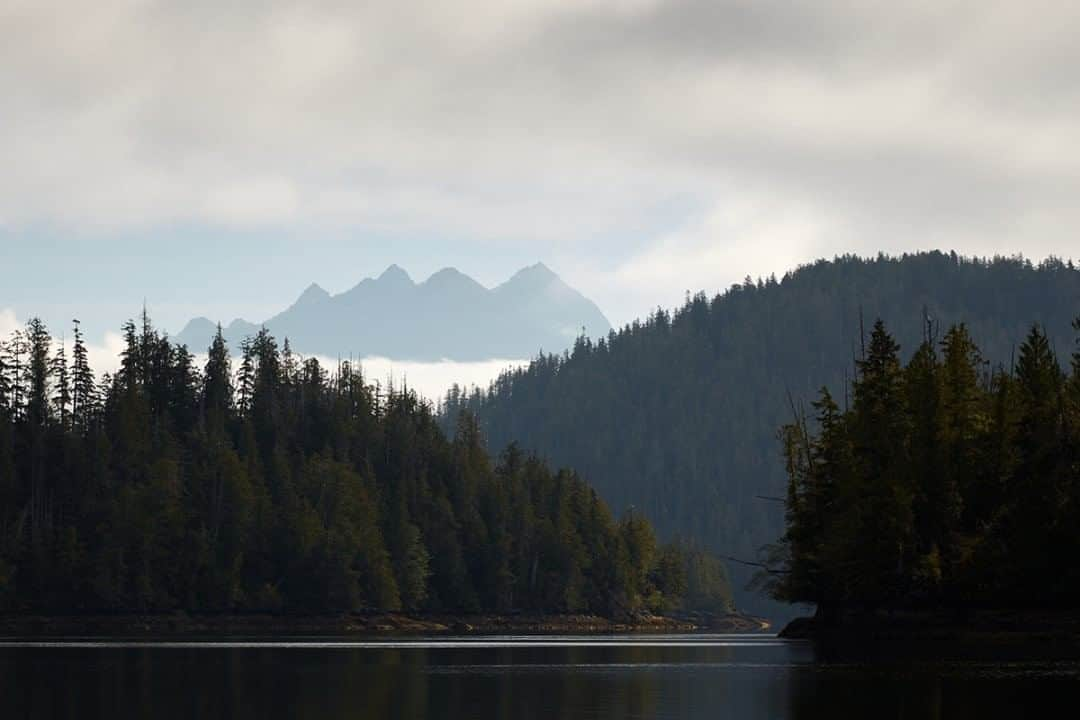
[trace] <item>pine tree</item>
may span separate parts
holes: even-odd
[[[137,342],[137,369],[138,379],[141,384],[146,385],[150,383],[152,370],[151,364],[154,358],[158,337],[153,327],[145,302],[140,317],[141,323],[139,336]]]
[[[941,428],[944,458],[942,467],[944,488],[948,497],[978,499],[988,478],[981,472],[981,453],[978,440],[985,433],[988,422],[983,389],[980,385],[981,355],[964,324],[959,324],[949,329],[942,340],[941,395]],[[969,532],[988,519],[984,510],[976,503],[969,502],[959,508],[961,526]]]
[[[9,367],[10,350],[7,342],[0,340],[0,417],[7,418],[11,412],[12,398],[12,384]]]
[[[56,350],[56,354],[52,359],[52,373],[55,379],[55,391],[52,400],[57,418],[61,426],[65,428],[69,427],[70,414],[72,409],[72,391],[69,370],[66,355],[66,343],[62,342]]]
[[[914,579],[918,592],[931,596],[937,595],[942,587],[943,575],[950,571],[945,566],[953,556],[959,513],[959,496],[954,477],[946,471],[943,430],[941,369],[928,325],[927,336],[909,362],[904,372],[904,384],[911,435],[908,450],[912,493],[913,546],[908,559],[915,566]]]
[[[26,335],[21,329],[17,329],[12,335],[7,347],[8,355],[7,367],[9,375],[9,383],[10,395],[9,410],[13,417],[22,418],[25,413],[25,399],[27,394],[25,383],[25,357],[27,352]]]
[[[241,343],[241,362],[237,379],[237,409],[242,416],[247,416],[250,412],[255,389],[256,376],[254,348],[250,339],[246,338]]]
[[[163,371],[167,380],[167,405],[168,415],[178,432],[185,433],[194,429],[201,421],[200,409],[202,377],[196,367],[194,355],[183,344],[171,347],[171,353],[165,358],[166,366]],[[163,339],[166,346],[168,341]]]
[[[1009,483],[1008,514],[999,535],[1010,557],[1001,570],[1008,591],[1014,592],[1039,581],[1033,574],[1042,572],[1034,567],[1030,559],[1041,555],[1055,558],[1061,546],[1053,541],[1055,523],[1061,522],[1064,474],[1062,374],[1055,355],[1043,330],[1035,325],[1021,346],[1016,368],[1017,411],[1016,442],[1019,451],[1014,474]],[[1059,563],[1050,562],[1051,568]]]
[[[204,369],[201,399],[201,408],[212,430],[223,432],[225,428],[225,423],[233,409],[234,404],[231,359],[220,324],[218,324],[215,336],[207,352],[207,361]]]
[[[88,425],[96,404],[96,386],[94,376],[90,368],[88,353],[81,330],[80,321],[76,319],[73,323],[73,342],[71,375],[72,387],[71,395],[72,409],[72,417],[74,425],[81,430],[85,430]]]
[[[129,320],[122,326],[122,331],[124,343],[124,348],[121,352],[121,365],[115,379],[128,391],[132,392],[138,387],[141,377],[140,369],[142,365],[141,350],[134,322]]]
[[[1044,331],[1036,324],[1021,347],[1016,369],[1019,409],[1018,440],[1024,451],[1018,471],[1022,483],[1015,488],[1025,495],[1024,502],[1030,501],[1045,508],[1050,508],[1055,490],[1051,482],[1059,459],[1062,415],[1062,374],[1055,354]]]
[[[25,386],[27,390],[26,406],[27,420],[31,427],[38,428],[44,427],[52,416],[50,399],[55,367],[50,356],[51,337],[42,321],[37,318],[31,318],[26,324],[27,359],[23,369]]]
[[[858,376],[854,384],[853,424],[854,452],[861,482],[857,492],[861,495],[859,516],[864,519],[857,530],[858,542],[854,550],[855,582],[861,585],[856,592],[870,607],[888,604],[904,593],[908,567],[913,551],[911,499],[913,495],[905,439],[908,430],[903,392],[903,377],[899,360],[899,348],[879,318],[874,325],[866,357],[857,363]]]
[[[284,340],[281,355],[282,375],[283,381],[287,384],[291,384],[296,382],[298,371],[300,364],[296,355],[293,351],[288,336]]]

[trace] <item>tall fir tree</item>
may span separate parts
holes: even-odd
[[[882,320],[877,320],[872,330],[866,356],[857,362],[858,375],[854,384],[853,425],[855,463],[859,466],[862,523],[856,532],[860,540],[855,550],[856,579],[864,585],[857,593],[869,606],[886,604],[905,592],[904,582],[914,551],[912,504],[914,489],[908,467],[908,455],[905,440],[908,427],[898,344],[886,330]]]
[[[94,376],[89,364],[89,354],[82,334],[80,321],[76,318],[73,322],[73,345],[72,352],[71,385],[72,418],[75,426],[81,430],[85,430],[88,425],[96,404],[96,385]]]

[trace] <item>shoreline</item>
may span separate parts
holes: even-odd
[[[566,614],[463,615],[445,614],[412,615],[401,613],[349,613],[318,615],[227,614],[215,615],[191,615],[184,613],[166,614],[68,615],[21,614],[0,616],[0,639],[88,636],[160,637],[175,636],[287,636],[291,635],[358,636],[392,635],[398,636],[445,635],[553,634],[599,635],[621,633],[648,634],[710,632],[724,633],[767,632],[771,627],[765,619],[736,614],[708,617],[686,616],[646,616],[633,620],[615,620],[594,615]]]

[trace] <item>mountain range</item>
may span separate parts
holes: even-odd
[[[612,327],[598,307],[539,262],[515,273],[508,281],[489,289],[452,267],[440,270],[418,284],[401,268],[393,264],[377,278],[366,278],[345,292],[333,295],[316,284],[309,286],[293,304],[284,311],[260,323],[237,318],[222,329],[232,349],[263,326],[280,339],[288,338],[293,349],[300,353],[340,357],[383,357],[404,361],[475,360],[529,358],[540,352],[562,352],[584,331],[592,336],[606,334]],[[175,339],[197,352],[209,346],[218,324],[205,316],[191,320]]]

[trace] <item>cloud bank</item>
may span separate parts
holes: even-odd
[[[619,321],[699,287],[719,288],[737,279],[834,252],[950,248],[969,253],[1072,254],[1080,215],[1080,83],[1074,70],[1080,62],[1080,5],[1049,0],[1007,4],[952,0],[930,4],[805,0],[467,0],[456,2],[165,2],[161,0],[13,0],[0,9],[0,157],[0,225],[13,231],[45,225],[95,238],[189,224],[229,233],[291,228],[304,238],[332,232],[451,238],[481,255],[531,247],[587,291],[595,284],[600,305]]]

